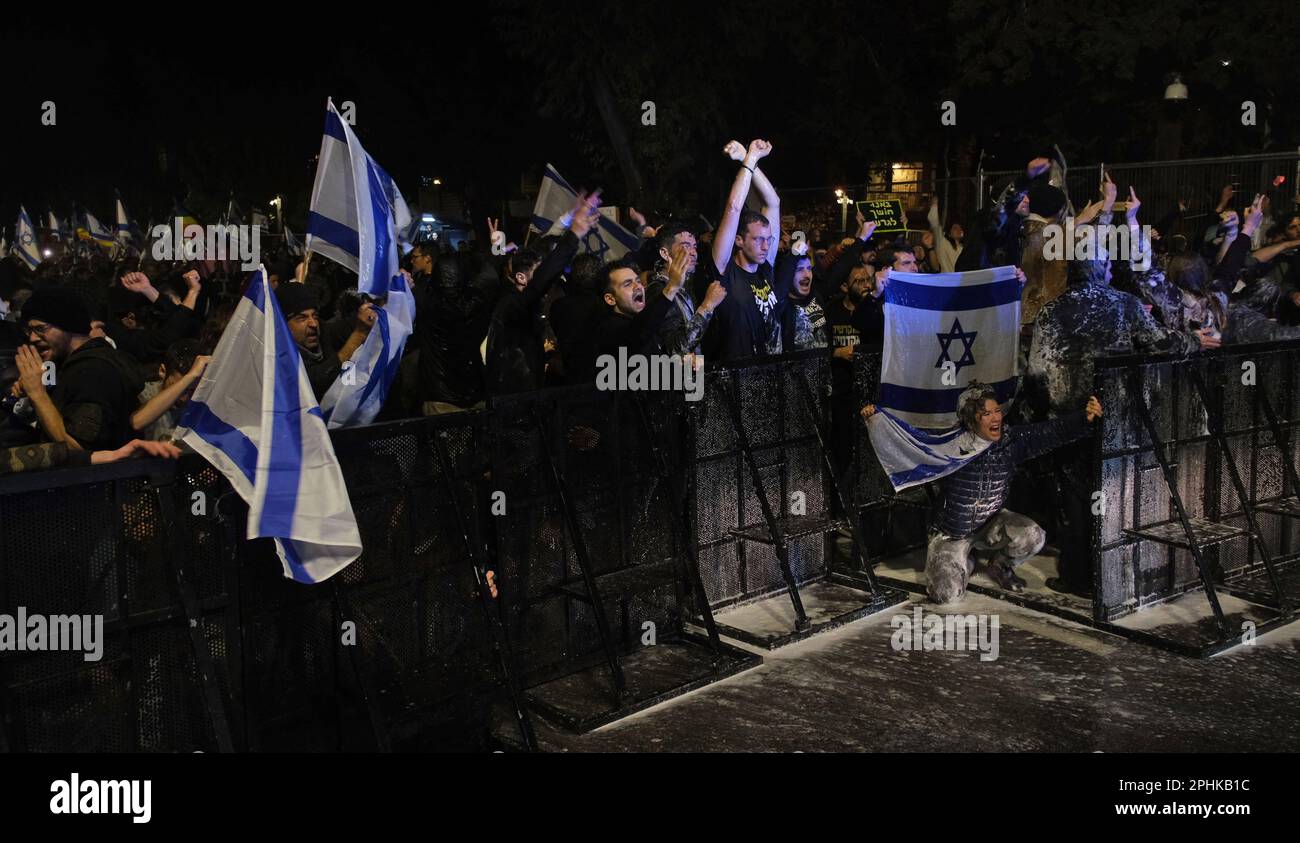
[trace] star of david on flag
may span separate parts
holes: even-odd
[[[1015,395],[1018,377],[1018,354],[1021,289],[1014,267],[1001,267],[962,273],[923,274],[891,272],[884,294],[885,336],[879,393],[876,402],[906,424],[920,429],[941,430],[955,425],[957,398],[967,385],[976,380],[992,385],[1003,404]]]

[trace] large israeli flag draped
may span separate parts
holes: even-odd
[[[880,408],[867,422],[868,431],[876,456],[895,490],[899,491],[943,477],[959,469],[986,449],[992,443],[958,426],[936,433],[932,433],[911,427],[888,411]]]
[[[221,471],[248,505],[247,538],[273,537],[285,576],[300,583],[317,583],[329,578],[355,560],[362,550],[359,532],[339,465],[296,346],[269,285],[264,268],[259,268],[247,287],[177,428],[176,435]]]
[[[896,418],[916,428],[943,430],[955,425],[958,395],[974,380],[991,385],[1004,405],[1015,395],[1018,371],[1018,344],[1021,286],[1012,266],[958,273],[928,274],[891,272],[885,291],[885,340],[877,405],[890,410]]]
[[[31,269],[35,269],[40,263],[42,259],[40,248],[36,238],[36,231],[25,209],[20,205],[20,212],[15,229],[15,241],[13,250]]]
[[[395,378],[414,319],[414,298],[399,271],[401,243],[397,234],[411,224],[409,209],[394,182],[366,151],[329,100],[324,131],[310,206],[306,251],[319,253],[358,273],[358,290],[373,297],[388,297],[365,341],[323,398],[320,406],[330,428],[368,424],[376,417]]]
[[[540,234],[559,233],[565,226],[561,219],[575,204],[577,193],[558,173],[553,166],[547,164],[531,220],[531,229]],[[585,252],[593,254],[606,261],[621,259],[627,252],[636,250],[640,244],[639,237],[602,214],[599,218],[597,226],[592,227],[581,243],[581,247]]]

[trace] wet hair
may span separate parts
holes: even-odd
[[[1071,285],[1078,285],[1089,284],[1099,286],[1107,286],[1106,273],[1108,261],[1104,259],[1073,259],[1068,262],[1068,268],[1067,283]]]
[[[1222,306],[1221,301],[1213,289],[1213,275],[1209,264],[1196,252],[1184,252],[1170,257],[1166,270],[1166,279],[1177,288],[1203,301],[1214,316],[1221,330],[1227,323],[1227,315]]]
[[[770,222],[763,214],[750,210],[745,210],[740,215],[736,229],[737,235],[743,238],[747,233],[749,226],[754,223],[758,223],[764,226],[770,226]]]
[[[685,233],[689,233],[693,234],[690,227],[681,223],[674,223],[663,226],[656,236],[656,245],[658,249],[670,251],[672,246],[678,235]]]
[[[629,269],[639,276],[639,270],[637,264],[630,260],[623,259],[608,262],[601,268],[601,275],[603,278],[603,291],[609,293],[613,293],[614,289],[613,282],[613,273],[618,270],[623,269]]]
[[[959,420],[963,427],[972,432],[976,430],[976,420],[986,401],[991,400],[998,402],[997,394],[991,385],[974,381],[959,395],[957,412]]]

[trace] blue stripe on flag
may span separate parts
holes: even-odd
[[[889,478],[892,486],[896,489],[906,484],[912,484],[925,481],[931,478],[952,470],[952,465],[948,463],[937,465],[921,464],[910,470],[891,474]]]
[[[345,131],[338,113],[332,109],[327,109],[324,129],[324,133],[346,144],[347,140]]]
[[[939,414],[955,412],[959,396],[967,387],[943,389],[931,389],[911,387],[888,383],[881,383],[877,403],[893,410],[921,414]],[[1009,401],[1014,395],[1018,377],[1012,377],[992,385],[1000,404]]]
[[[216,449],[228,456],[250,483],[254,482],[257,457],[257,447],[240,431],[219,418],[206,404],[190,399],[178,423],[178,427],[187,427]]]
[[[344,224],[324,216],[314,211],[309,211],[308,233],[338,247],[354,257],[359,256],[359,235],[357,231]]]
[[[375,244],[371,273],[367,289],[361,291],[376,296],[385,294],[390,276],[390,261],[393,245],[389,232],[389,223],[391,212],[381,172],[372,159],[367,156],[367,173],[369,184],[369,196]]]
[[[1014,279],[965,287],[934,287],[891,278],[885,289],[885,303],[916,309],[945,312],[966,311],[991,308],[1020,301],[1021,289],[1019,282]]]
[[[300,361],[296,346],[276,302],[272,299],[266,318],[274,320],[275,351],[272,372],[263,375],[273,378],[273,416],[266,491],[259,527],[260,535],[291,536],[299,491],[302,462],[302,425],[299,383]]]

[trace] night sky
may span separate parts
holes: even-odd
[[[1296,3],[1262,2],[1244,11],[1179,1],[1155,8],[1101,0],[1084,11],[1069,3],[921,2],[905,6],[835,2],[804,4],[725,3],[684,8],[616,4],[584,9],[488,0],[454,16],[441,6],[389,14],[382,23],[350,21],[336,27],[264,22],[245,8],[168,10],[176,22],[104,23],[7,22],[0,36],[0,64],[6,84],[0,225],[10,226],[19,202],[41,220],[49,208],[68,216],[74,201],[109,219],[116,187],[141,225],[182,201],[199,216],[219,214],[232,190],[245,211],[283,193],[289,224],[303,226],[327,96],[356,102],[358,136],[413,202],[422,176],[439,177],[478,213],[519,195],[520,174],[554,162],[571,181],[604,185],[612,202],[625,203],[630,189],[592,95],[595,73],[605,77],[645,186],[640,201],[651,213],[692,205],[714,210],[729,173],[719,152],[725,140],[767,136],[777,149],[767,166],[779,189],[861,183],[873,161],[944,160],[955,174],[984,152],[986,168],[1014,168],[1055,139],[1077,163],[1153,158],[1166,74],[1179,69],[1193,91],[1178,151],[1182,156],[1296,147],[1296,75],[1283,38],[1249,43],[1250,27],[1296,32]],[[1234,119],[1243,97],[1258,100],[1268,127],[1242,128]],[[946,98],[958,103],[958,125],[940,126],[939,109]],[[640,125],[642,101],[656,101],[659,123],[651,130]],[[56,103],[56,126],[40,124],[44,101]]]

